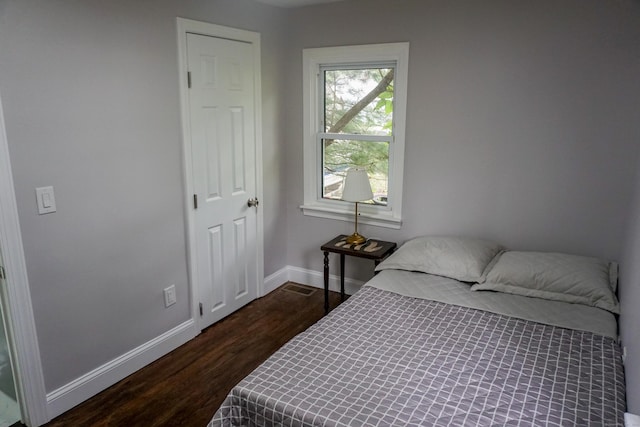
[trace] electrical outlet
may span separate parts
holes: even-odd
[[[168,307],[176,303],[176,294],[175,285],[172,285],[164,289],[164,293],[165,307]]]

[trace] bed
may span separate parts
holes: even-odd
[[[378,267],[378,274],[338,308],[306,331],[294,338],[233,388],[208,425],[214,426],[340,426],[557,425],[624,425],[625,389],[620,347],[616,341],[618,304],[615,295],[617,265],[612,262],[565,254],[507,251],[498,244],[481,240],[444,237],[422,237],[406,243]]]

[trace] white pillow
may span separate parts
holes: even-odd
[[[559,253],[509,251],[502,254],[489,270],[483,283],[473,285],[471,289],[475,291],[488,290],[587,305],[601,308],[619,314],[619,304],[615,295],[617,279],[617,264],[595,258]]]
[[[377,266],[376,271],[391,269],[417,271],[452,278],[460,281],[471,282],[480,281],[486,268],[493,258],[503,250],[502,246],[496,243],[484,240],[458,237],[447,237],[426,236],[416,238],[406,242],[394,253],[379,265]]]

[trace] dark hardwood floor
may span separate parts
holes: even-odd
[[[323,290],[314,288],[307,288],[315,291],[309,297],[286,290],[284,285],[262,298],[254,301],[240,310],[205,330],[196,338],[85,402],[51,421],[47,426],[205,426],[233,386],[290,339],[323,317]],[[331,292],[330,298],[332,308],[340,302],[339,294]]]

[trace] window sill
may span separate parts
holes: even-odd
[[[310,204],[300,206],[305,216],[310,216],[322,218],[353,222],[354,220],[354,210],[345,210]],[[392,216],[390,212],[376,213],[365,212],[359,211],[358,223],[394,229],[400,229],[402,224],[402,220]]]

